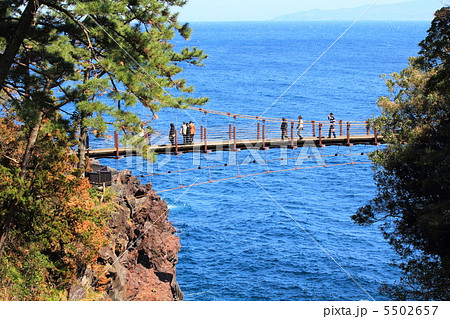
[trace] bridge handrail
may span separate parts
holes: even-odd
[[[282,122],[282,119],[278,118],[265,117],[249,115],[214,110],[206,109],[198,107],[191,106],[186,109],[201,112],[205,114],[211,114],[224,116],[233,118],[250,119],[257,121],[279,122],[278,123]],[[360,123],[364,123],[360,125],[365,125],[366,121],[345,121],[350,123],[353,124]],[[287,119],[288,122],[294,122],[298,121],[298,119]],[[330,123],[327,121],[315,121],[315,123]],[[307,123],[307,121],[303,121],[305,122],[303,123]],[[311,122],[312,121],[308,121],[310,124]]]
[[[240,123],[230,123],[227,125],[215,125],[201,126],[196,128],[196,133],[194,137],[194,142],[204,142],[204,132],[206,129],[207,135],[207,140],[214,141],[230,141],[234,140],[234,132],[236,132],[236,140],[250,140],[263,139],[263,130],[265,139],[277,139],[281,138],[281,132],[279,122],[269,122],[267,123],[260,123],[254,126],[250,125],[244,125]],[[337,121],[334,125],[336,136],[347,136],[347,125],[349,135],[372,135],[375,133],[370,129],[368,129],[366,121]],[[303,126],[302,136],[307,137],[318,137],[320,128],[322,137],[327,137],[331,124],[327,121],[306,121]],[[290,122],[288,125],[288,137],[298,138],[297,133],[297,122]],[[168,139],[169,130],[160,133]],[[181,134],[177,134],[179,144],[183,138]]]

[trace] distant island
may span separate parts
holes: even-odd
[[[442,6],[439,0],[416,0],[392,4],[376,5],[367,12],[360,20],[377,21],[383,21],[387,20],[394,21],[409,21],[413,20],[422,21],[432,21],[434,12]],[[366,5],[353,8],[346,8],[334,10],[324,10],[316,9],[307,11],[303,11],[276,17],[272,20],[279,21],[318,21],[341,20],[354,20],[360,16],[370,5]]]

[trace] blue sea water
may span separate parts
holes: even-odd
[[[374,150],[375,146],[332,146],[319,150],[328,166],[266,174],[179,189],[160,194],[170,205],[170,220],[174,223],[182,246],[177,267],[177,279],[187,300],[358,300],[385,299],[378,291],[380,284],[395,282],[401,274],[390,262],[396,256],[376,226],[363,227],[354,224],[349,217],[374,196],[376,189],[370,164],[333,166],[339,164],[368,162],[367,153]],[[236,23],[192,23],[194,31],[191,41],[177,40],[176,46],[198,46],[209,55],[203,68],[186,66],[184,76],[196,89],[194,96],[207,96],[211,100],[204,108],[243,114],[259,115],[275,102],[264,116],[296,118],[300,114],[306,120],[325,120],[330,111],[342,120],[364,120],[379,113],[376,103],[377,97],[389,94],[380,75],[399,71],[407,66],[409,56],[417,55],[419,42],[425,37],[429,24],[424,22],[358,22],[330,48],[333,43],[349,26],[351,22],[240,22]],[[291,169],[302,150],[276,150],[259,151],[260,159],[269,160],[267,164],[252,163],[255,153],[244,151],[234,153],[220,152],[207,155],[158,156],[158,162],[150,167],[160,172],[216,165],[215,168],[149,176],[149,165],[138,158],[104,159],[103,163],[120,169],[129,168],[146,183],[151,182],[157,191],[174,187],[272,170]],[[172,121],[178,126],[191,117],[209,125],[228,125],[230,118],[167,109],[161,111],[154,127],[164,131]],[[304,160],[302,167],[322,165],[314,158]],[[139,107],[135,110],[144,117],[151,115]],[[222,163],[241,163],[224,167]],[[313,64],[307,73],[301,76]]]

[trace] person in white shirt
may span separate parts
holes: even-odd
[[[300,117],[299,115],[298,119],[297,132],[297,134],[301,140],[303,138],[302,136],[302,132],[304,124],[304,122],[301,115]]]
[[[184,121],[181,127],[180,132],[180,133],[183,137],[183,144],[186,144],[187,140],[187,123],[185,122]]]

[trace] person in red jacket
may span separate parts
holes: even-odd
[[[192,144],[193,144],[194,137],[195,133],[195,126],[193,122],[191,120],[189,123],[190,130],[189,143]]]

